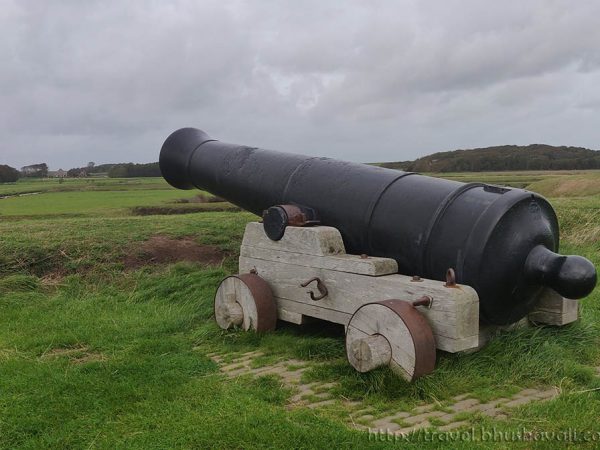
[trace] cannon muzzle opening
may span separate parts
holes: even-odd
[[[193,189],[195,186],[188,176],[187,168],[191,157],[196,149],[203,144],[212,140],[206,133],[201,130],[193,128],[182,128],[172,133],[165,141],[160,152],[159,163],[162,175],[169,184],[178,189]]]

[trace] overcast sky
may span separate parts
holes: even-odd
[[[542,143],[600,148],[600,1],[363,1],[270,1],[92,1],[0,0],[0,162],[16,166],[46,161],[55,170],[97,162],[155,162],[164,139],[178,127],[194,126],[223,141],[358,161],[406,160],[437,151],[505,144]]]

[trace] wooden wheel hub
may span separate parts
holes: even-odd
[[[240,326],[246,331],[251,329],[260,332],[270,331],[275,329],[277,318],[277,308],[270,287],[261,277],[253,273],[228,276],[221,282],[215,294],[214,305],[215,318],[218,325],[225,330],[235,326]]]
[[[387,300],[365,304],[356,311],[348,324],[346,336],[346,349],[349,362],[357,371],[364,372],[386,365],[409,381],[429,373],[434,369],[436,356],[434,338],[430,326],[423,316],[409,303],[400,300]]]

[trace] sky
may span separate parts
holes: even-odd
[[[600,149],[600,1],[495,1],[267,0],[54,1],[0,0],[0,163],[16,167],[45,161],[54,169],[112,162],[157,162],[161,145],[172,130],[193,126],[222,141],[362,162],[410,160],[437,151],[497,145],[543,143]]]

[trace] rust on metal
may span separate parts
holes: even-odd
[[[434,370],[436,359],[436,348],[434,336],[429,323],[425,318],[411,303],[405,301],[394,299],[374,302],[386,306],[399,316],[405,324],[413,340],[415,353],[415,367],[412,380],[430,373]]]
[[[288,217],[287,224],[289,226],[301,227],[314,225],[319,224],[319,220],[310,220],[305,213],[299,206],[291,204],[278,205],[284,210]]]
[[[288,218],[287,225],[290,226],[295,226],[300,227],[305,226],[307,220],[306,216],[298,206],[286,204],[287,205],[280,205],[282,209],[286,212]]]
[[[263,227],[266,234],[271,240],[278,241],[284,236],[285,230],[288,226],[301,227],[316,225],[320,223],[318,215],[314,209],[300,205],[292,204],[282,204],[269,207],[268,209],[263,211]]]
[[[320,294],[317,297],[312,290],[308,291],[310,298],[314,301],[320,300],[327,296],[328,292],[327,288],[323,282],[319,277],[314,277],[299,286],[303,287],[307,287],[310,283],[315,282],[317,283],[317,288]]]
[[[249,289],[256,307],[256,313],[257,320],[254,328],[256,332],[265,332],[275,330],[277,319],[277,310],[275,301],[270,287],[267,282],[255,273],[245,273],[247,274],[231,275],[231,277],[237,278],[245,284]]]
[[[446,280],[445,287],[456,287],[456,279],[455,272],[453,268],[449,268],[446,273]]]
[[[433,301],[432,297],[425,295],[416,300],[412,301],[412,304],[414,307],[419,306],[424,306],[430,309],[432,305]]]

